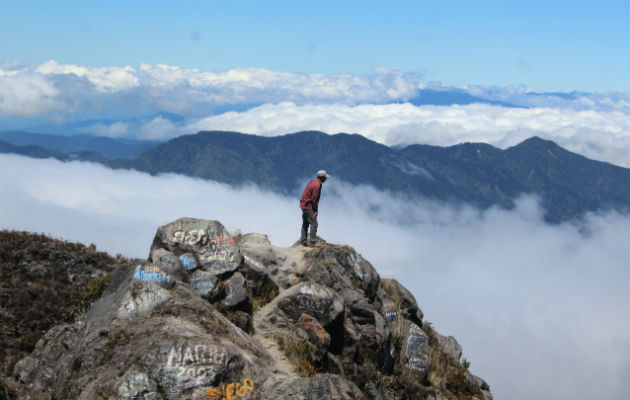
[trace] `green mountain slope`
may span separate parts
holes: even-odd
[[[172,172],[236,185],[250,183],[291,195],[297,195],[305,181],[320,169],[326,169],[337,179],[353,184],[369,184],[379,189],[402,193],[410,196],[469,203],[484,208],[494,205],[509,208],[521,193],[539,194],[547,211],[547,221],[558,222],[577,217],[588,211],[615,209],[625,212],[630,212],[630,170],[606,163],[591,160],[566,150],[552,142],[533,137],[505,151],[482,143],[468,143],[447,147],[414,145],[398,150],[379,144],[359,135],[342,134],[330,135],[321,132],[309,131],[274,137],[263,137],[232,132],[212,131],[182,136],[148,150],[132,160],[113,160],[108,165],[117,168],[131,168],[152,173]]]
[[[506,150],[506,153],[518,168],[514,168],[512,173],[516,180],[523,183],[530,192],[543,193],[543,204],[552,215],[556,215],[561,219],[569,218],[583,210],[596,210],[600,208],[627,210],[630,206],[630,174],[628,169],[618,167],[607,163],[591,160],[578,154],[570,152],[551,141],[534,137]]]

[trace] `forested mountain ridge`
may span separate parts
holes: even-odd
[[[132,160],[113,160],[107,164],[115,168],[130,168],[155,174],[170,172],[237,185],[252,182],[263,188],[294,195],[300,191],[303,179],[313,175],[318,169],[326,169],[334,178],[353,184],[369,184],[381,190],[403,193],[412,197],[468,203],[483,208],[494,205],[509,208],[520,194],[538,194],[546,211],[546,219],[551,222],[559,222],[582,216],[586,212],[614,209],[626,213],[630,211],[630,170],[607,163],[592,160],[566,150],[551,141],[533,137],[505,150],[482,143],[467,143],[446,147],[423,145],[413,145],[400,149],[394,149],[356,134],[343,134],[329,135],[321,132],[309,131],[273,137],[264,137],[233,132],[215,131],[205,131],[192,135],[181,136],[147,150]]]

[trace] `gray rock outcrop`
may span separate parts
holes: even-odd
[[[441,336],[426,323],[413,295],[395,280],[382,280],[371,265],[350,247],[326,244],[319,248],[294,247],[278,249],[262,234],[249,234],[232,237],[219,222],[182,218],[158,229],[147,260],[117,270],[112,274],[108,291],[93,305],[84,321],[71,325],[58,326],[44,336],[31,354],[16,364],[11,382],[19,398],[110,399],[393,399],[409,398],[491,399],[488,384],[468,371],[466,363],[460,362],[461,348],[454,338]]]

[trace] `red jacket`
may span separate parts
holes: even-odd
[[[321,193],[322,181],[318,178],[313,178],[307,185],[300,199],[300,208],[303,210],[312,210],[317,212],[318,208],[318,204],[320,197]]]

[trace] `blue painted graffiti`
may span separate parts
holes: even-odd
[[[383,305],[383,310],[385,318],[388,323],[393,322],[397,320],[397,308],[393,302],[388,302]]]
[[[144,266],[138,265],[134,274],[133,278],[147,281],[156,282],[170,282],[170,276],[164,272],[160,271],[159,267],[155,266]]]
[[[195,269],[197,266],[196,260],[191,256],[183,255],[179,257],[179,258],[185,268],[189,270]]]

